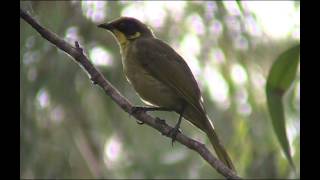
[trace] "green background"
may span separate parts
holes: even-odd
[[[97,24],[111,20],[131,11],[146,13],[145,18],[146,22],[153,30],[157,37],[165,41],[180,52],[191,67],[199,83],[207,110],[241,177],[254,178],[295,178],[300,176],[300,74],[299,69],[293,85],[284,98],[287,126],[294,164],[298,167],[295,175],[283,153],[274,133],[266,105],[265,82],[271,66],[280,53],[301,40],[294,36],[294,30],[283,38],[275,38],[267,34],[259,25],[259,20],[254,13],[240,3],[236,14],[223,2],[184,2],[182,6],[173,2],[165,2],[164,14],[146,14],[150,11],[144,11],[152,2],[123,2],[114,1],[103,3],[101,7],[93,3],[76,1],[66,2],[24,2],[20,3],[21,7],[26,10],[43,25],[71,43],[78,40],[91,59],[101,50],[109,57],[107,61],[95,62],[96,66],[115,87],[135,105],[144,105],[123,76],[119,48],[111,34],[96,27]],[[21,178],[223,178],[197,154],[178,143],[171,147],[171,140],[146,125],[140,126],[114,103],[99,87],[92,84],[87,75],[70,57],[41,37],[31,26],[21,19],[20,24],[20,166]],[[208,145],[211,150],[211,146],[205,135],[183,120],[181,128],[183,133]],[[155,112],[150,114],[166,119],[169,124],[174,125],[178,117],[176,114]],[[258,35],[250,32],[247,27],[249,22],[261,31]],[[292,2],[298,14],[300,2]],[[164,16],[162,23],[158,23],[160,15]],[[100,16],[93,14],[100,11],[105,14]],[[174,6],[178,11],[169,10]]]

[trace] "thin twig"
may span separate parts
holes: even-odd
[[[111,97],[114,102],[119,105],[122,109],[128,113],[132,113],[133,107],[129,101],[125,97],[120,94],[118,90],[114,88],[110,82],[106,80],[102,74],[98,71],[88,59],[84,53],[78,42],[75,42],[75,47],[74,47],[54,33],[40,25],[37,21],[24,11],[25,10],[20,9],[20,17],[32,26],[42,37],[46,39],[57,47],[65,52],[69,55],[72,56],[75,61],[81,65],[90,76],[90,79],[104,90],[107,95]],[[240,179],[240,177],[236,175],[236,173],[225,166],[222,162],[212,155],[205,145],[182,134],[183,133],[178,133],[175,140],[195,151],[214,168],[221,174],[225,177],[229,179]],[[147,114],[141,111],[138,111],[132,114],[136,119],[156,129],[164,135],[170,138],[169,132],[173,128],[167,125],[165,121],[158,118],[154,118]]]

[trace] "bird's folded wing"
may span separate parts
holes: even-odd
[[[136,44],[139,49],[136,54],[137,55],[137,59],[147,71],[157,79],[169,87],[173,90],[180,96],[184,99],[192,106],[202,114],[205,114],[204,109],[202,105],[201,99],[201,95],[200,90],[196,81],[190,69],[187,64],[181,56],[173,49],[168,45],[160,40],[156,39],[145,39],[137,41]]]

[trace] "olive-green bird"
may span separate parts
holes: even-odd
[[[121,17],[108,23],[97,26],[111,31],[117,40],[120,46],[124,72],[128,80],[145,103],[152,107],[136,107],[136,110],[152,111],[156,110],[171,111],[177,112],[180,116],[172,134],[173,142],[178,132],[182,117],[186,119],[206,133],[215,150],[217,155],[222,162],[231,169],[235,170],[232,161],[220,141],[214,129],[212,122],[207,115],[203,103],[200,90],[196,81],[189,67],[182,57],[172,48],[164,42],[156,38],[151,29],[137,19],[129,17]]]

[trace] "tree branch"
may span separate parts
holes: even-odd
[[[67,53],[68,55],[72,56],[74,60],[82,66],[90,76],[90,78],[93,82],[93,83],[98,85],[104,90],[107,95],[111,97],[114,102],[119,105],[122,109],[128,113],[132,112],[133,107],[129,101],[119,93],[119,91],[113,87],[111,83],[104,78],[102,74],[98,71],[88,59],[84,53],[78,42],[75,42],[75,47],[74,47],[54,33],[40,25],[37,21],[24,11],[25,10],[20,9],[20,17],[32,26],[42,37],[50,42],[60,49]],[[236,173],[225,166],[222,162],[212,155],[205,145],[182,134],[183,133],[178,133],[175,140],[195,151],[214,168],[221,174],[225,177],[229,179],[240,179],[240,177],[236,175]],[[132,116],[162,133],[162,134],[170,138],[169,132],[173,128],[167,125],[165,121],[158,118],[154,118],[147,114],[141,111],[138,111],[134,113],[133,112]]]

